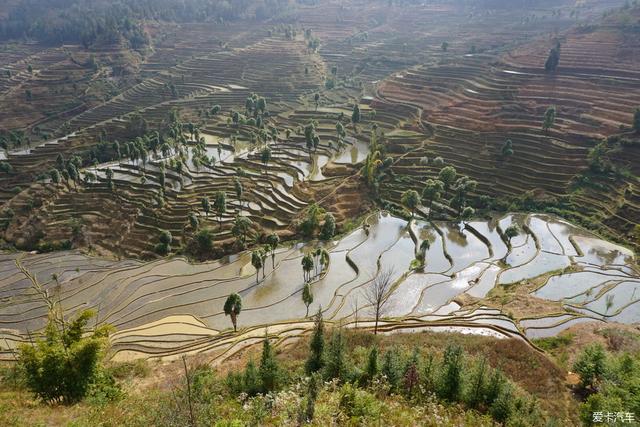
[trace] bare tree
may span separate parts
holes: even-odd
[[[186,383],[187,391],[187,399],[189,411],[189,423],[191,427],[196,427],[196,421],[194,415],[192,400],[191,379],[190,373],[187,366],[186,359],[185,355],[182,355],[182,358]]]
[[[384,269],[375,277],[372,280],[365,290],[364,295],[375,317],[375,321],[374,334],[377,334],[379,320],[385,313],[389,295],[393,282],[393,277],[394,273],[393,269]]]

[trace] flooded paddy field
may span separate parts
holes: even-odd
[[[247,252],[223,261],[195,264],[181,257],[145,262],[130,260],[113,261],[95,258],[74,251],[45,254],[19,253],[0,253],[0,336],[1,358],[11,358],[10,349],[42,330],[50,305],[59,304],[69,316],[81,309],[95,309],[99,323],[109,323],[118,330],[112,337],[112,350],[117,360],[145,357],[166,358],[185,353],[209,352],[215,358],[224,358],[264,337],[265,331],[283,341],[293,339],[307,332],[313,326],[301,297],[304,282],[301,258],[322,245],[330,253],[327,266],[316,261],[311,286],[314,297],[309,314],[321,309],[327,321],[347,327],[372,328],[373,322],[364,291],[382,271],[390,271],[395,283],[385,306],[385,318],[380,327],[384,333],[424,330],[444,330],[525,339],[552,336],[577,323],[610,321],[633,323],[640,321],[640,275],[632,251],[604,240],[553,216],[516,214],[465,223],[407,221],[380,212],[367,217],[365,225],[332,242],[299,244],[278,249],[273,260],[267,259],[264,271],[257,275]],[[499,309],[483,306],[483,300],[498,286],[515,286],[535,277],[542,284],[529,293],[532,298],[558,302],[565,312],[541,313],[537,318],[515,319]],[[239,333],[231,333],[231,323],[222,310],[227,295],[236,292],[243,298],[243,309],[238,319]],[[508,241],[502,231],[514,222],[520,225],[520,234]],[[424,254],[424,268],[416,268],[415,258],[423,256],[419,250],[424,240],[431,242]]]

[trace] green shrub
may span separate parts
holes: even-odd
[[[330,240],[335,234],[335,227],[336,229],[335,219],[331,213],[327,213],[324,218],[324,223],[321,229],[320,238],[323,240]]]
[[[584,351],[580,358],[582,366],[586,366],[586,375],[592,377],[593,373],[601,369],[600,379],[594,382],[597,386],[597,391],[591,394],[581,406],[580,411],[581,418],[585,425],[593,425],[593,412],[619,412],[640,414],[640,354],[623,354],[615,357],[603,351],[600,355],[600,350],[592,346]],[[604,358],[604,369],[598,367]]]
[[[124,393],[119,384],[117,383],[115,378],[107,371],[98,368],[87,392],[87,401],[94,405],[104,405],[120,399],[124,397]]]
[[[74,320],[68,322],[51,312],[43,337],[33,343],[20,346],[18,356],[19,363],[25,374],[27,387],[40,398],[47,402],[73,403],[83,399],[91,389],[95,391],[100,389],[101,381],[108,380],[104,392],[105,397],[110,397],[117,393],[112,390],[105,390],[115,385],[101,371],[102,350],[105,346],[111,326],[102,326],[87,332],[88,321],[96,314],[92,311],[82,311]]]
[[[351,384],[347,383],[342,386],[340,390],[340,401],[339,405],[341,410],[354,422],[361,418],[370,419],[377,419],[380,415],[380,404],[374,395],[362,390]]]
[[[110,375],[119,380],[137,378],[143,378],[148,376],[150,372],[150,368],[146,360],[142,359],[139,359],[134,361],[116,363],[112,364],[106,368]]]
[[[503,387],[497,398],[493,403],[490,408],[490,413],[495,420],[499,422],[504,424],[510,417],[513,411],[512,401],[513,393],[511,387],[507,386],[508,387]]]
[[[163,256],[168,254],[169,250],[169,246],[165,244],[161,243],[159,243],[154,246],[154,252],[159,255]]]
[[[549,351],[569,346],[573,340],[573,334],[566,334],[553,337],[542,338],[534,340],[534,343],[539,347],[544,350]]]
[[[580,384],[583,389],[592,388],[602,379],[605,373],[606,361],[606,355],[603,348],[600,344],[594,344],[585,348],[574,364],[573,369],[580,377]]]

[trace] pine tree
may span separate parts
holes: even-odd
[[[422,373],[422,385],[425,391],[429,393],[435,392],[436,386],[436,380],[435,382],[436,374],[436,367],[433,354],[429,353],[427,356],[423,366]]]
[[[365,384],[371,382],[379,373],[378,348],[375,346],[371,348],[368,356],[367,365],[365,369],[364,376],[364,380]]]
[[[313,335],[310,344],[310,353],[305,366],[306,373],[309,374],[320,371],[324,366],[324,326],[321,308],[319,308],[316,317]]]
[[[319,386],[319,379],[317,374],[313,374],[310,378],[309,384],[308,385],[307,398],[305,410],[305,421],[310,422],[313,420],[315,412],[315,403],[317,398]]]
[[[457,401],[460,395],[460,392],[462,388],[462,360],[463,362],[462,349],[458,346],[454,345],[450,345],[445,349],[442,371],[442,376],[439,389],[439,393],[442,398],[451,401]]]
[[[243,389],[245,393],[250,396],[254,396],[260,393],[261,387],[261,382],[259,373],[252,359],[247,364],[242,380],[243,384]]]
[[[386,377],[387,381],[393,390],[398,390],[402,376],[402,370],[400,364],[400,356],[397,348],[394,347],[385,353],[383,363],[382,370],[382,374]]]
[[[329,345],[327,355],[327,359],[325,367],[325,378],[332,379],[344,380],[347,375],[346,352],[346,348],[343,335],[341,330],[333,332]]]
[[[482,358],[478,364],[477,364],[470,380],[470,386],[467,393],[466,401],[469,406],[473,408],[477,407],[482,401],[486,388],[486,359]]]
[[[493,373],[486,388],[486,391],[484,397],[484,401],[485,405],[490,406],[498,397],[501,393],[503,387],[505,383],[505,378],[501,371],[496,369]]]
[[[505,425],[507,420],[509,419],[513,411],[513,407],[512,403],[513,397],[513,393],[510,386],[503,387],[503,388],[497,399],[493,403],[490,408],[490,412],[493,418],[497,421],[503,425]]]
[[[259,374],[261,382],[262,390],[265,393],[276,390],[279,385],[279,368],[271,345],[268,338],[266,335],[263,344],[263,348],[259,370]]]

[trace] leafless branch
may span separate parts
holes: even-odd
[[[394,273],[393,269],[382,269],[371,281],[364,291],[364,295],[372,310],[375,320],[374,334],[377,334],[379,320],[386,312],[386,306],[391,288],[393,284],[393,279]]]

